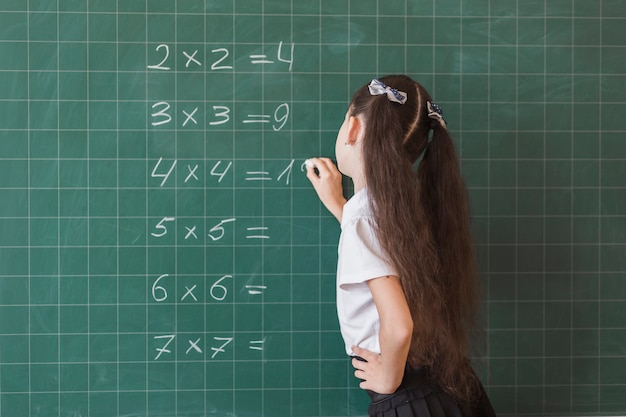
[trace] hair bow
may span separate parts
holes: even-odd
[[[400,104],[404,104],[407,99],[407,93],[399,91],[386,85],[381,81],[377,79],[373,79],[368,87],[371,95],[381,95],[386,94],[389,101],[396,102]]]
[[[443,117],[443,111],[441,107],[435,103],[428,101],[427,102],[428,117],[434,121],[436,121],[440,123],[445,129],[446,127],[446,123],[444,118]]]

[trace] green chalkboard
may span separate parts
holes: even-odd
[[[2,0],[0,12],[0,416],[365,416],[368,399],[358,388],[342,346],[335,314],[334,277],[339,226],[319,203],[301,168],[307,157],[333,154],[335,136],[353,91],[376,76],[405,72],[424,84],[443,108],[456,142],[472,201],[473,223],[484,286],[485,349],[476,356],[476,367],[500,416],[562,416],[623,415],[626,411],[626,282],[626,102],[626,10],[622,1],[342,0]]]

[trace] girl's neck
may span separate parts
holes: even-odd
[[[356,177],[352,178],[354,191],[355,194],[360,191],[364,188],[366,187],[366,183],[365,179],[361,176],[354,176]]]

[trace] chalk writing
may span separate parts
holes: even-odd
[[[181,335],[175,334],[154,335],[153,338],[156,344],[154,360],[159,360],[175,354],[174,341]],[[227,348],[235,341],[235,337],[213,336],[210,343],[211,359],[216,358],[219,354],[223,354],[227,353]],[[187,340],[185,355],[196,354],[203,354],[202,337],[195,337]],[[264,351],[265,338],[257,340],[248,340],[248,349],[255,351]]]
[[[208,282],[212,282],[208,289],[206,296],[202,294],[202,290],[198,289],[198,283],[188,282],[178,284],[175,275],[165,274],[161,274],[153,282],[151,288],[150,295],[156,303],[167,303],[170,297],[170,293],[182,295],[178,301],[187,303],[212,302],[221,302],[227,299],[231,290],[229,289],[233,284],[233,274],[226,274],[219,276],[212,275],[204,277]],[[268,285],[258,285],[246,284],[240,289],[251,295],[263,295],[268,288]]]
[[[235,104],[227,99],[212,100],[206,93],[204,100],[187,101],[177,98],[162,98],[151,94],[147,112],[147,124],[152,135],[172,135],[172,143],[176,143],[176,151],[158,156],[151,156],[146,162],[148,188],[163,188],[167,190],[184,188],[191,194],[197,189],[207,202],[213,203],[211,191],[217,188],[226,190],[239,184],[247,184],[245,188],[287,187],[291,183],[295,160],[279,161],[262,158],[246,160],[242,163],[218,158],[210,159],[209,155],[190,157],[187,149],[182,148],[179,131],[192,136],[204,132],[203,140],[208,143],[228,129],[244,130],[250,132],[259,131],[259,140],[283,139],[285,134],[273,134],[268,132],[289,131],[292,109],[291,102],[279,100],[268,102],[247,101]],[[146,224],[149,243],[164,248],[185,242],[185,246],[176,246],[176,261],[171,270],[155,274],[151,272],[147,281],[147,300],[154,305],[154,311],[174,311],[174,321],[178,320],[178,312],[187,307],[195,312],[198,304],[212,304],[220,307],[235,303],[243,293],[247,303],[262,303],[270,291],[261,274],[259,282],[248,280],[245,285],[240,285],[233,272],[210,271],[205,259],[204,273],[180,274],[179,266],[186,263],[185,250],[202,246],[208,253],[244,241],[251,248],[261,247],[271,241],[273,229],[261,219],[248,215],[237,217],[235,210],[230,214],[211,215],[207,207],[202,215],[195,212],[190,216],[184,205],[179,205],[177,200],[166,213],[153,214],[148,207],[146,211]],[[172,73],[172,78],[184,77],[184,73],[204,74],[205,81],[212,72],[233,73],[237,66],[246,65],[247,71],[252,67],[265,71],[291,71],[294,64],[294,44],[280,41],[276,44],[253,45],[239,57],[234,56],[234,49],[219,46],[205,49],[164,42],[149,46],[147,72]],[[266,339],[261,328],[257,336],[238,336],[226,334],[208,335],[206,324],[199,324],[200,332],[182,332],[177,324],[161,332],[152,332],[152,358],[156,361],[172,361],[184,356],[206,360],[227,357],[234,348],[236,336],[238,347],[254,352],[264,352]],[[160,150],[161,143],[154,145],[148,141],[151,150]],[[186,158],[181,158],[179,149],[184,150]],[[154,195],[171,195],[165,191]]]
[[[160,157],[154,164],[150,173],[150,177],[160,180],[159,187],[164,187],[174,172],[179,176],[184,178],[183,185],[196,185],[201,182],[201,171],[200,164],[195,162],[178,164],[178,159],[168,160]],[[290,184],[294,164],[296,160],[291,160],[280,172],[274,171],[274,172],[264,169],[249,169],[241,172],[244,181],[255,182],[269,182],[274,181],[278,183],[282,183],[286,186]],[[233,161],[226,161],[220,160],[216,162],[203,161],[211,166],[207,177],[214,177],[218,184],[222,182],[227,174],[231,173],[231,169],[233,165]],[[260,160],[259,165],[264,164]],[[178,172],[174,170],[178,168]],[[232,173],[238,175],[240,173]]]
[[[232,279],[232,275],[224,275],[213,284],[210,289],[210,294],[212,298],[218,301],[221,301],[225,299],[228,293],[227,288],[221,284],[224,280],[228,279]]]
[[[277,63],[288,64],[288,71],[292,70],[294,55],[294,46],[293,42],[284,48],[284,43],[280,41],[275,52],[272,46],[268,47],[272,50],[270,56],[266,53],[258,54],[250,54],[249,58],[251,65],[259,65],[263,66]],[[210,50],[211,57],[207,58],[210,62],[210,71],[229,70],[233,70],[234,66],[232,62],[228,62],[230,55],[230,49],[223,47]],[[167,63],[171,57],[169,44],[162,43],[157,45],[154,49],[156,57],[153,59],[159,63],[147,65],[147,69],[161,71],[169,71],[172,69]],[[200,50],[196,49],[192,51],[182,50],[181,54],[184,58],[184,65],[186,69],[199,67],[203,67],[202,58],[197,57]]]
[[[245,125],[254,124],[268,124],[272,126],[273,131],[279,131],[284,128],[289,119],[290,109],[289,104],[285,102],[276,106],[274,110],[269,113],[247,113],[246,116],[241,118],[240,122]],[[151,105],[152,113],[150,114],[152,127],[167,126],[174,121],[172,106],[168,101],[157,101]],[[198,120],[201,115],[199,112],[199,106],[187,105],[183,103],[177,103],[176,108],[180,108],[180,127],[200,127]],[[231,111],[230,107],[225,105],[212,105],[210,111],[205,116],[209,126],[216,126],[223,125],[231,121],[230,115]]]
[[[169,345],[172,343],[175,338],[175,335],[168,334],[168,335],[155,336],[154,339],[157,340],[163,340],[165,344],[161,346],[156,348],[157,354],[154,359],[157,360],[160,358],[163,353],[170,354],[172,353],[171,349],[168,349]]]
[[[237,218],[226,218],[211,226],[206,236],[213,242],[218,241],[225,237],[227,230],[231,228],[228,224],[236,222]],[[165,237],[169,233],[168,224],[178,221],[176,217],[171,217],[167,216],[161,218],[154,227],[155,231],[151,232],[150,235],[157,239]],[[251,226],[245,228],[243,235],[246,239],[270,239],[268,232],[270,227],[266,226]],[[184,240],[199,240],[198,232],[198,225],[184,225],[184,232],[182,229],[179,233],[184,234]]]

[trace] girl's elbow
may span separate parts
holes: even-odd
[[[401,344],[406,344],[406,345],[410,344],[412,338],[413,332],[413,322],[410,318],[403,321],[396,326],[396,336]]]

